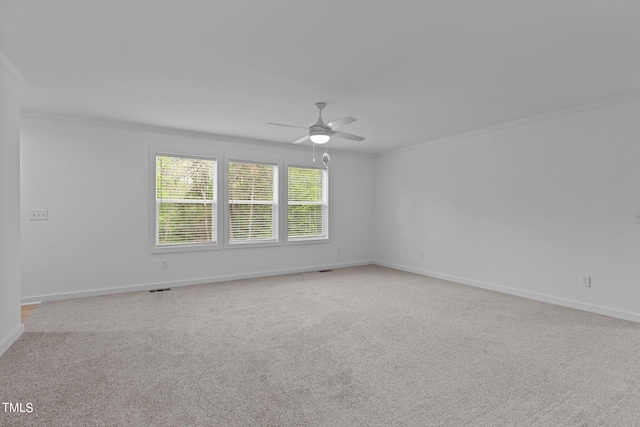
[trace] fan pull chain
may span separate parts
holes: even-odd
[[[315,143],[312,142],[312,159],[315,164],[316,159],[315,158]]]

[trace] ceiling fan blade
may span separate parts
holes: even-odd
[[[331,131],[331,136],[339,137],[340,138],[352,140],[357,141],[362,141],[366,138],[355,135],[338,131],[333,131],[332,133]]]
[[[309,135],[305,135],[305,136],[293,142],[293,144],[299,144],[303,142],[304,142],[309,139]]]
[[[282,124],[276,123],[272,123],[270,122],[266,124],[272,125],[286,127],[299,128],[304,129],[308,129],[308,127],[304,127],[292,125]]]
[[[341,127],[351,123],[357,120],[357,119],[350,116],[348,116],[343,118],[335,120],[331,122],[326,124],[327,127],[332,130],[335,130]]]

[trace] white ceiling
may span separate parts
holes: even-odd
[[[212,1],[100,0],[0,0],[0,47],[29,81],[21,94],[23,110],[106,119],[263,140],[267,143],[294,141],[305,134],[305,130],[268,126],[267,121],[309,126],[317,119],[316,101],[328,102],[323,115],[327,121],[350,115],[359,119],[342,130],[367,137],[363,143],[332,138],[330,147],[373,154],[617,96],[640,93],[640,2],[636,0],[466,0],[412,1],[328,0]]]

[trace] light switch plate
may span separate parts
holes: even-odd
[[[38,220],[48,220],[48,210],[46,209],[33,209],[29,210],[29,218],[31,221]]]

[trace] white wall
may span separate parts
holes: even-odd
[[[369,263],[373,257],[373,215],[373,157],[333,151],[330,172],[330,222],[331,242],[311,245],[232,249],[152,255],[149,251],[150,148],[190,154],[278,159],[283,161],[310,162],[312,150],[278,144],[262,145],[167,132],[159,132],[23,117],[21,126],[22,186],[22,253],[23,301],[45,300],[111,292],[155,287],[165,284],[205,283],[210,281]],[[48,209],[48,221],[28,221],[28,209]],[[160,259],[169,259],[170,269],[160,269]]]
[[[20,180],[20,165],[19,106],[17,88],[15,83],[3,69],[9,62],[0,50],[2,66],[0,70],[0,356],[20,335],[24,329],[20,322]]]
[[[632,223],[632,212],[640,209],[640,102],[634,101],[548,118],[428,145],[371,157],[334,151],[330,174],[332,243],[326,244],[150,255],[148,246],[149,192],[149,148],[205,155],[269,158],[300,162],[309,161],[310,151],[282,145],[264,146],[229,140],[74,123],[29,117],[22,118],[22,254],[23,302],[109,292],[273,274],[371,262],[610,315],[640,321],[640,224]],[[28,209],[49,208],[49,221],[27,221]],[[592,288],[579,287],[578,278],[583,273],[591,276]],[[170,269],[160,270],[160,259],[170,260]]]
[[[375,164],[376,176],[375,261],[381,264],[468,284],[485,287],[583,309],[640,321],[640,224],[632,222],[632,212],[640,209],[640,102],[636,101],[563,115],[433,144],[377,156]],[[591,275],[592,288],[579,287],[580,274]]]

